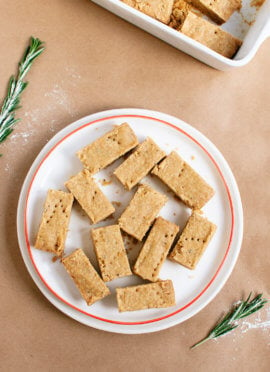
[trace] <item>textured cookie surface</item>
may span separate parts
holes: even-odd
[[[127,123],[123,123],[96,140],[79,151],[77,153],[78,158],[79,158],[85,167],[89,170],[92,175],[104,168],[135,147],[138,143],[137,137],[131,128]]]
[[[49,190],[47,194],[46,200],[44,206],[42,218],[36,240],[35,244],[35,248],[53,253],[59,256],[63,253],[66,239],[73,201],[73,197],[72,194],[57,190]]]
[[[179,30],[180,27],[184,21],[189,11],[194,9],[191,4],[184,0],[175,0],[173,6],[173,8],[170,21],[169,26],[177,30]]]
[[[180,28],[180,31],[187,36],[188,36],[227,58],[232,58],[235,54],[243,42],[229,33],[225,31],[218,26],[213,24],[202,18],[190,11],[184,21]]]
[[[152,308],[165,308],[170,307],[175,305],[175,295],[172,280],[165,280],[154,283],[122,288],[117,288],[116,291],[117,298],[118,308],[120,312],[128,311],[132,311],[145,309]]]
[[[133,269],[134,273],[145,279],[149,280],[154,282],[158,280],[159,273],[162,266],[179,229],[178,226],[166,220],[161,217],[158,217],[155,222],[143,246],[137,259]]]
[[[186,225],[177,243],[172,251],[169,256],[169,258],[178,263],[190,269],[195,269],[198,262],[213,236],[216,230],[216,226],[211,222],[206,219],[196,212],[193,212]]]
[[[139,240],[142,240],[155,218],[167,200],[166,196],[158,192],[147,184],[140,184],[132,200],[119,219],[119,225],[123,231],[134,237]]]
[[[170,16],[172,12],[173,2],[175,0],[150,0],[152,1],[146,0],[122,0],[123,2],[132,7],[166,24],[168,24],[170,20]]]
[[[75,283],[82,296],[85,300],[88,306],[110,294],[109,290],[96,271],[85,254],[82,249],[77,249],[72,253],[68,256],[64,257],[62,260],[63,265]]]
[[[202,177],[185,162],[174,150],[170,155],[169,155],[159,164],[153,169],[152,173],[158,177],[188,206],[192,208],[199,209],[203,207],[206,203],[214,194],[214,190],[204,181]]]
[[[147,175],[150,170],[163,158],[166,156],[165,152],[161,150],[151,138],[147,138],[146,140],[139,145],[136,149],[114,172],[116,176],[125,187],[129,190],[137,184],[143,177]]]
[[[93,178],[91,176],[89,170],[84,170],[72,177],[64,184],[70,191],[74,196],[88,216],[93,223],[97,223],[103,220],[113,213],[116,210],[110,202],[97,185]]]
[[[188,0],[188,2],[192,4],[203,13],[213,20],[215,22],[219,24],[221,24],[227,21],[236,10],[240,9],[241,5],[241,0]]]
[[[131,275],[132,273],[129,264],[126,252],[121,234],[120,229],[118,225],[109,226],[93,229],[91,233],[95,251],[98,261],[103,280],[106,281],[110,281],[116,278]]]

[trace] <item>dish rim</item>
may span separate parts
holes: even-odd
[[[187,54],[214,68],[221,70],[225,70],[229,68],[241,67],[249,63],[253,58],[261,45],[270,35],[270,14],[265,23],[262,27],[258,37],[251,47],[247,54],[243,57],[238,59],[225,57],[209,48],[197,41],[173,29],[159,21],[145,14],[118,0],[90,0],[95,3],[107,9],[118,16],[166,42]],[[201,55],[196,56],[177,46],[163,37],[166,34],[173,39],[178,39],[184,46],[192,48],[193,52],[199,52]],[[270,6],[270,0],[266,0],[262,7]],[[161,30],[164,35],[160,34],[158,37],[153,31]],[[116,9],[117,9],[124,14],[119,14]],[[215,65],[217,61],[219,66]],[[210,59],[207,62],[206,59]]]
[[[87,116],[72,123],[57,133],[43,148],[33,163],[26,177],[22,188],[18,205],[17,220],[17,224],[18,238],[21,252],[27,268],[35,283],[48,300],[54,304],[59,309],[68,315],[85,324],[104,330],[108,330],[104,327],[86,323],[81,319],[77,319],[72,315],[69,314],[67,310],[59,307],[59,295],[54,303],[46,292],[45,288],[40,288],[40,281],[38,285],[33,270],[33,260],[31,268],[28,261],[22,246],[22,241],[21,228],[22,206],[26,203],[25,196],[30,194],[30,187],[33,182],[33,174],[35,175],[43,162],[57,146],[59,144],[75,132],[98,121],[107,120],[113,117],[119,118],[119,111],[124,117],[133,116],[143,116],[151,120],[152,119],[163,122],[159,117],[167,118],[169,125],[182,132],[186,132],[179,125],[175,125],[175,121],[184,123],[187,128],[197,134],[212,146],[211,151],[215,150],[223,162],[227,168],[227,176],[232,181],[236,198],[238,204],[236,210],[238,214],[237,218],[240,223],[239,227],[238,242],[236,252],[229,271],[213,295],[208,298],[210,299],[201,306],[191,315],[186,318],[189,318],[199,311],[211,301],[220,290],[227,280],[234,266],[240,251],[243,231],[243,214],[241,201],[239,191],[234,178],[229,167],[221,153],[217,149],[202,133],[181,120],[172,116],[154,111],[138,109],[115,109],[101,112]],[[207,285],[196,298],[182,308],[178,309],[174,312],[153,320],[137,322],[120,322],[105,319],[106,322],[124,326],[129,326],[151,324],[165,320],[176,315],[195,302],[206,292],[220,272],[225,261],[228,255],[228,248],[225,255],[217,271],[214,276]],[[151,330],[152,332],[157,330],[164,329],[187,319],[183,319],[170,325],[159,327]],[[143,331],[137,332],[133,330],[129,332],[122,332],[118,330],[109,330],[120,333],[145,333]],[[87,123],[89,119],[99,115],[100,118]],[[71,306],[76,311],[85,312],[69,304],[64,306]],[[97,320],[104,322],[104,319],[94,316]],[[196,140],[195,141],[202,149],[202,145]],[[145,114],[143,115],[138,115],[138,111]],[[29,245],[28,254],[31,252]],[[54,295],[58,296],[49,288]],[[26,207],[24,211],[24,217],[26,212]],[[84,313],[88,316],[94,315]],[[212,159],[212,155],[209,152],[209,155]],[[39,280],[43,281],[40,275]],[[24,235],[26,233],[24,225]],[[62,298],[60,301],[66,302]],[[222,171],[219,175],[223,176]],[[193,138],[188,132],[190,138]],[[47,284],[43,282],[44,287]],[[234,238],[232,233],[231,239]],[[146,333],[151,331],[145,330]],[[71,130],[71,127],[76,129]]]

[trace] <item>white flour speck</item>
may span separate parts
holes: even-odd
[[[27,132],[18,132],[14,134],[11,135],[10,140],[15,143],[18,138],[21,138],[25,141],[23,142],[27,142],[28,141],[28,137],[32,135],[33,131],[34,130],[31,130]]]
[[[55,84],[52,90],[44,94],[45,97],[49,97],[53,98],[54,102],[54,105],[58,105],[62,106],[67,107],[68,103],[68,98],[67,94],[64,89],[57,84]]]
[[[50,112],[59,110],[59,108],[61,108],[68,112],[71,117],[77,116],[78,112],[75,108],[69,96],[65,90],[59,84],[55,84],[52,89],[51,91],[45,93],[44,96],[49,99],[48,100],[47,110]]]
[[[265,331],[270,330],[270,308],[269,306],[266,310],[266,319],[262,320],[261,317],[261,312],[258,313],[256,317],[254,322],[250,322],[247,320],[243,320],[241,326],[241,332],[244,333],[252,329],[260,329],[264,332],[267,332]]]
[[[81,79],[81,75],[78,73],[77,72],[74,67],[68,66],[66,66],[65,71],[67,72],[69,79],[69,83],[73,86],[77,85],[76,84],[76,80],[80,80]]]
[[[258,311],[254,320],[249,321],[249,319],[244,319],[237,322],[235,324],[239,325],[240,334],[234,333],[238,337],[242,338],[244,334],[250,330],[259,330],[259,328],[262,332],[267,333],[267,331],[270,337],[270,306],[267,307],[269,308],[264,308],[264,310]],[[238,301],[234,303],[235,306],[242,302]],[[266,311],[266,316],[264,315],[262,320],[262,314],[265,314]],[[232,342],[236,342],[235,337]]]
[[[52,81],[50,86],[45,94],[41,104],[38,108],[33,108],[25,111],[21,110],[18,117],[22,119],[15,127],[13,132],[6,141],[2,144],[0,153],[5,153],[5,148],[9,148],[11,146],[20,146],[20,152],[22,154],[29,150],[29,142],[33,141],[37,133],[42,129],[43,132],[47,130],[48,137],[44,139],[47,143],[52,135],[59,129],[57,125],[59,116],[64,112],[68,114],[71,119],[78,116],[79,112],[73,101],[71,93],[69,93],[71,87],[76,87],[82,76],[78,72],[74,66],[66,66],[62,72],[62,78],[56,81]],[[6,157],[7,164],[3,164],[3,168],[8,174],[14,178],[13,166]]]
[[[37,109],[31,109],[33,110],[24,113],[24,115],[26,119],[31,121],[32,122],[37,122],[39,119],[40,109],[36,108]]]

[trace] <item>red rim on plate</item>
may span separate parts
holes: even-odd
[[[24,211],[24,234],[29,256],[32,263],[38,275],[42,281],[49,290],[52,293],[61,301],[72,308],[88,316],[104,322],[123,325],[138,325],[151,323],[160,321],[173,316],[188,308],[200,298],[213,283],[224,264],[229,252],[231,245],[234,229],[234,210],[230,191],[226,181],[217,163],[210,153],[205,148],[205,147],[189,134],[176,126],[164,120],[158,119],[154,117],[143,115],[116,115],[98,119],[83,125],[69,133],[54,145],[43,158],[39,164],[31,180],[26,196],[26,201]],[[34,260],[32,253],[28,235],[28,231],[27,212],[29,197],[33,183],[38,172],[44,162],[57,147],[65,140],[75,133],[90,125],[113,119],[125,118],[123,117],[150,119],[162,123],[175,129],[190,139],[204,151],[216,168],[224,184],[228,196],[231,214],[231,226],[228,245],[224,255],[214,275],[208,283],[198,295],[185,305],[173,312],[164,316],[144,321],[132,322],[123,322],[99,317],[80,309],[67,301],[57,294],[48,284],[39,271]]]

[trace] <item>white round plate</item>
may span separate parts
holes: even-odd
[[[50,302],[64,313],[82,323],[106,331],[122,333],[144,333],[158,331],[175,325],[191,317],[208,304],[220,290],[228,278],[234,266],[240,250],[243,231],[243,215],[240,195],[234,178],[228,165],[219,151],[206,137],[189,125],[174,117],[159,112],[137,109],[118,109],[98,113],[85,117],[66,127],[52,138],[39,154],[28,173],[22,188],[18,206],[17,221],[18,239],[22,255],[29,273],[41,291]],[[83,168],[75,153],[80,149],[113,128],[113,126],[127,121],[137,135],[140,142],[149,136],[164,150],[168,153],[175,150],[215,189],[215,195],[204,207],[204,215],[217,225],[217,230],[195,270],[190,270],[167,259],[160,273],[160,279],[172,279],[176,296],[176,306],[171,308],[146,310],[122,313],[118,313],[115,292],[115,288],[144,282],[135,276],[120,278],[107,284],[112,294],[89,307],[80,296],[73,282],[64,269],[60,261],[53,262],[51,254],[37,250],[33,246],[43,209],[43,205],[48,188],[65,190],[64,182]],[[75,203],[73,208],[65,250],[65,255],[77,248],[82,247],[97,269],[97,265],[90,238],[90,221],[82,212],[79,206]],[[97,226],[113,224],[127,205],[135,191],[127,192],[112,175],[113,170],[124,160],[120,159],[104,170],[94,176],[103,191],[117,207],[113,218],[102,222]],[[183,228],[191,211],[174,197],[167,187],[154,177],[147,176],[143,181],[150,184],[170,198],[168,202],[159,214]],[[132,265],[141,247],[131,239],[125,238],[126,247]]]

